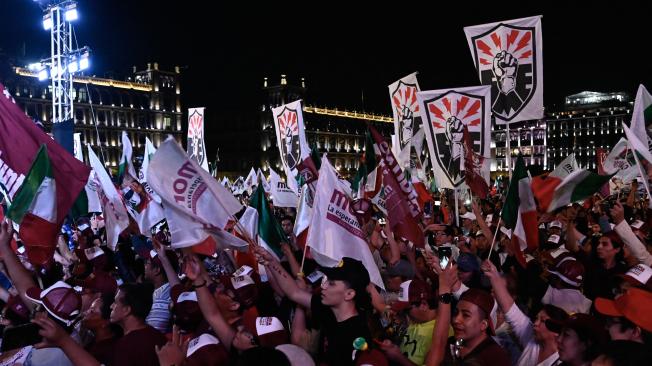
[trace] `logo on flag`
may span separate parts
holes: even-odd
[[[410,144],[411,139],[413,135],[421,127],[421,118],[419,114],[419,107],[416,94],[419,91],[417,83],[406,83],[400,79],[395,89],[391,93],[392,107],[398,122],[398,134],[400,149],[402,149]]]
[[[189,108],[188,129],[188,139],[187,141],[188,151],[190,158],[198,162],[198,164],[207,170],[206,152],[204,138],[204,108]]]
[[[474,62],[482,85],[491,85],[491,109],[499,123],[514,122],[543,117],[543,106],[542,91],[543,85],[541,52],[542,54],[541,17],[532,17],[470,27],[466,27],[465,31]]]
[[[300,162],[300,149],[299,132],[297,111],[286,106],[276,116],[281,134],[282,142],[280,146],[283,160],[290,170],[295,170]]]
[[[431,158],[436,161],[454,188],[458,186],[464,182],[464,173],[461,167],[464,151],[464,128],[467,126],[474,152],[482,156],[484,148],[485,134],[489,132],[483,127],[490,122],[485,120],[485,97],[457,91],[448,91],[448,92],[423,101],[425,108],[425,114],[430,131],[429,142],[433,141],[434,154]]]

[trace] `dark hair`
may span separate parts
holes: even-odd
[[[118,288],[124,294],[123,299],[123,305],[129,306],[133,315],[140,319],[145,320],[151,310],[153,301],[152,297],[153,289],[151,285],[147,284],[124,284]]]
[[[545,312],[548,316],[551,319],[559,323],[561,323],[565,322],[568,318],[569,317],[568,313],[564,310],[556,306],[548,304],[546,304],[542,306],[541,310]]]
[[[179,268],[179,262],[175,251],[165,250],[165,254],[172,267],[175,272],[178,272]],[[159,269],[160,273],[167,282],[168,280],[167,275],[164,269],[160,260],[161,259],[155,258],[149,260],[152,267]]]
[[[283,215],[279,221],[279,223],[281,223],[285,220],[289,220],[292,223],[294,223],[294,218],[288,215],[284,216]]]
[[[101,317],[106,320],[110,320],[111,307],[114,301],[114,295],[110,293],[106,293],[101,295],[102,304],[101,311]]]

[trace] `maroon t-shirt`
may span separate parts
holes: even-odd
[[[117,338],[111,338],[98,342],[94,342],[87,347],[87,351],[97,360],[102,364],[106,366],[110,366],[114,365],[113,360],[116,349]]]
[[[128,365],[139,366],[159,366],[158,358],[155,351],[155,346],[162,346],[167,343],[167,339],[165,335],[148,325],[144,328],[139,330],[133,331],[119,339],[115,345],[115,352],[113,365],[130,366]]]

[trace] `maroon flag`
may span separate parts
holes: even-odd
[[[382,171],[388,223],[393,232],[400,238],[404,238],[410,241],[419,247],[423,247],[424,243],[424,237],[423,232],[418,223],[421,215],[421,212],[417,196],[411,182],[406,178],[390,148],[383,138],[373,127],[369,126],[370,131],[374,141],[374,148],[382,161],[381,167]]]
[[[482,168],[485,163],[485,158],[482,156],[474,152],[473,147],[473,143],[470,137],[467,126],[465,125],[463,130],[464,150],[464,169],[465,171],[464,176],[465,182],[469,187],[474,195],[484,200],[488,196],[489,189],[488,185],[482,175]]]
[[[4,85],[0,84],[0,183],[11,200],[13,199],[23,183],[41,145],[46,144],[54,178],[56,189],[56,224],[59,228],[76,199],[87,183],[90,169],[37,127],[15,102]],[[52,237],[52,243],[35,243],[41,245],[46,244],[56,246],[56,237]],[[32,243],[24,242],[28,246]],[[24,233],[19,233],[22,238]]]

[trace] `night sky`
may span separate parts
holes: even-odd
[[[422,90],[478,85],[478,81],[463,30],[466,26],[543,14],[544,92],[546,107],[561,103],[564,96],[584,90],[634,92],[641,81],[652,87],[652,63],[649,56],[652,29],[647,18],[649,12],[636,2],[611,2],[608,6],[592,2],[581,5],[569,1],[538,6],[496,1],[479,5],[463,1],[447,2],[458,8],[449,9],[434,1],[427,7],[409,6],[407,2],[398,2],[382,7],[372,4],[351,8],[352,1],[339,5],[332,2],[314,2],[310,5],[288,4],[275,8],[253,2],[236,5],[215,1],[157,1],[79,0],[80,17],[76,29],[80,46],[87,45],[94,49],[90,74],[123,78],[129,75],[132,64],[142,69],[150,62],[158,61],[162,69],[172,69],[175,64],[184,67],[182,91],[184,107],[207,106],[207,123],[216,126],[227,122],[210,115],[212,111],[222,110],[219,116],[257,109],[258,95],[264,75],[277,82],[280,74],[287,74],[290,80],[305,77],[312,102],[320,106],[338,107],[390,114],[387,85],[405,75],[418,70]],[[0,48],[8,55],[24,55],[27,61],[49,56],[49,35],[42,29],[40,8],[32,0],[0,0]]]

